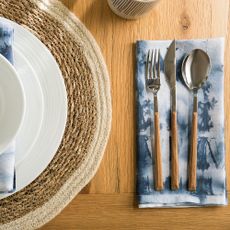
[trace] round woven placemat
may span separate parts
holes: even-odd
[[[47,46],[58,62],[64,78],[66,86],[68,98],[68,118],[64,136],[60,146],[53,160],[42,174],[33,182],[22,190],[11,196],[0,201],[0,229],[32,229],[37,228],[46,223],[58,214],[90,180],[95,173],[102,158],[109,134],[111,121],[111,105],[110,86],[108,74],[100,50],[91,35],[80,21],[60,2],[56,0],[0,0],[0,15],[16,22],[28,28]]]

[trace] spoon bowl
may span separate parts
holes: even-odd
[[[182,74],[184,81],[186,85],[190,90],[194,90],[196,91],[201,88],[204,83],[208,78],[211,68],[211,62],[209,57],[207,53],[200,49],[195,49],[188,55],[184,58],[182,65]]]

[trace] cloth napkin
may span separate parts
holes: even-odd
[[[7,150],[2,153],[0,153],[0,193],[9,193],[14,191],[16,186],[15,177],[15,142],[14,142],[12,143],[11,143]],[[9,25],[5,23],[0,22],[0,54],[4,56],[6,58],[13,64],[13,54],[12,50],[13,36],[13,28]]]
[[[139,208],[156,207],[171,207],[227,205],[226,184],[225,159],[224,130],[224,38],[216,38],[218,39],[194,40],[184,40],[176,41],[177,79],[177,113],[179,160],[179,175],[180,187],[178,191],[172,191],[170,188],[170,91],[163,71],[164,59],[168,48],[172,41],[137,41],[136,46],[137,72],[136,71],[137,93],[137,192]],[[187,190],[188,178],[188,161],[189,143],[191,130],[193,101],[193,95],[186,87],[182,79],[182,75],[180,70],[183,58],[195,48],[200,48],[206,51],[209,55],[211,59],[212,67],[208,80],[198,92],[198,148],[197,171],[197,188],[196,192],[190,192]],[[161,56],[161,87],[158,93],[158,98],[160,119],[161,139],[163,172],[164,190],[160,192],[154,191],[154,164],[153,160],[154,152],[151,147],[151,136],[153,132],[153,96],[150,92],[146,90],[145,79],[145,73],[146,55],[149,49],[155,48],[160,48]]]

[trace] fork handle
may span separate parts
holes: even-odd
[[[158,192],[159,191],[163,190],[163,186],[162,171],[162,158],[161,151],[160,134],[160,128],[159,115],[158,111],[156,112],[154,112],[154,116],[155,134],[155,188]]]
[[[196,179],[197,161],[197,112],[193,112],[192,123],[191,143],[190,155],[189,162],[189,186],[188,184],[189,191],[196,191]]]
[[[177,114],[174,110],[174,112],[172,112],[171,121],[171,158],[171,189],[174,190],[178,190],[179,188],[179,172],[178,155],[178,147],[177,130]]]

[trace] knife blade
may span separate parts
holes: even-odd
[[[174,40],[169,47],[165,58],[165,66],[164,64],[165,69],[165,73],[166,79],[170,88],[171,92],[171,108],[172,112],[176,112],[176,64],[175,49],[176,47],[175,40]]]
[[[165,59],[165,64],[164,62],[166,80],[167,80],[170,89],[171,99],[171,190],[175,190],[179,189],[179,175],[178,152],[177,131],[177,121],[176,100],[176,44],[175,39],[170,45],[167,52]]]

